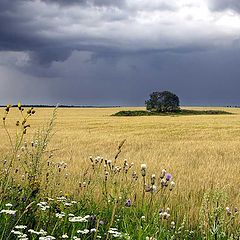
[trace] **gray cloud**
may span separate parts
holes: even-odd
[[[29,52],[29,55],[33,61],[48,66],[53,61],[65,61],[71,54],[73,50],[86,50],[94,52],[102,52],[106,51],[118,53],[123,52],[156,51],[183,51],[190,48],[192,49],[207,48],[230,44],[236,40],[236,34],[240,34],[240,27],[230,25],[228,29],[223,27],[218,23],[219,16],[212,20],[211,12],[199,20],[197,8],[201,9],[201,5],[197,4],[190,0],[191,4],[185,5],[173,0],[166,1],[162,0],[154,0],[150,2],[146,0],[140,1],[135,0],[129,1],[98,0],[80,1],[75,0],[67,1],[44,0],[46,1],[15,0],[11,1],[3,0],[0,3],[0,51],[22,51]]]
[[[9,102],[15,102],[19,99],[28,103],[49,103],[54,104],[58,103],[78,104],[109,105],[113,104],[118,105],[143,105],[151,91],[167,89],[176,92],[180,97],[182,104],[209,105],[237,105],[240,100],[238,90],[240,86],[239,81],[240,70],[238,66],[240,61],[240,51],[228,50],[200,52],[190,52],[184,55],[177,53],[154,53],[116,56],[112,55],[99,59],[94,64],[91,60],[91,52],[85,51],[74,51],[72,55],[64,62],[54,62],[48,69],[44,69],[35,67],[33,70],[38,72],[38,76],[31,76],[26,73],[22,73],[14,69],[10,66],[0,68],[1,76],[6,81],[0,81],[0,94],[3,99],[8,99]]]
[[[60,5],[66,6],[71,5],[87,5],[104,6],[119,6],[117,7],[124,6],[126,4],[125,0],[91,0],[41,0],[50,3],[54,3]]]
[[[150,92],[157,89],[167,89],[175,91],[182,98],[184,103],[193,103],[197,104],[206,99],[215,103],[234,103],[240,100],[236,91],[238,84],[239,69],[240,27],[240,15],[236,12],[239,8],[239,1],[207,0],[187,0],[183,1],[171,0],[126,0],[122,1],[110,0],[44,0],[40,1],[30,0],[0,0],[0,83],[1,95],[3,99],[15,100],[23,98],[28,102],[39,102],[44,101],[53,103],[60,102],[86,104],[128,104],[140,105]],[[14,92],[10,86],[20,86]],[[234,9],[234,12],[223,11],[226,9]],[[227,78],[229,85],[224,84]]]
[[[211,9],[220,11],[228,9],[236,10],[234,11],[240,12],[240,1],[238,0],[211,0],[210,3],[210,5]]]

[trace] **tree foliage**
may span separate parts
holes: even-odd
[[[151,94],[150,95],[150,99],[145,102],[147,110],[151,111],[162,112],[175,112],[179,110],[180,109],[179,105],[180,105],[179,97],[175,94],[168,91],[164,91],[162,92],[154,92]]]

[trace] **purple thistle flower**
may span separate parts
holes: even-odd
[[[133,204],[132,203],[131,199],[128,199],[125,204],[125,207],[129,207]]]
[[[104,225],[104,221],[102,220],[100,220],[99,223],[100,225]]]
[[[172,176],[170,173],[167,173],[166,176],[166,180],[169,181],[171,180]]]

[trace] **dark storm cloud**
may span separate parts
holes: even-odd
[[[238,85],[237,78],[240,74],[237,65],[240,60],[238,56],[240,45],[240,17],[237,13],[239,6],[239,1],[207,0],[186,0],[182,1],[174,0],[82,0],[0,0],[0,91],[0,97],[7,99],[10,95],[14,101],[23,98],[29,102],[34,101],[59,102],[74,103],[93,104],[97,102],[101,104],[142,104],[150,91],[157,89],[169,89],[179,94],[183,101],[193,103],[208,98],[220,102],[220,95],[227,99],[232,90],[232,99],[238,99],[236,91]],[[229,85],[223,86],[224,79],[228,79]],[[12,93],[11,86],[20,86]],[[234,9],[234,12],[223,11],[226,9]],[[219,94],[213,94],[216,86]]]
[[[65,6],[73,4],[76,5],[82,5],[91,4],[97,6],[119,6],[117,7],[124,6],[125,4],[125,0],[41,0],[50,3],[54,3],[56,4]]]
[[[229,31],[224,37],[224,30],[219,28],[208,15],[210,21],[194,19],[196,14],[190,10],[196,11],[197,6],[193,1],[187,5],[181,4],[177,1],[173,0],[166,1],[162,0],[154,0],[150,2],[146,0],[139,1],[135,0],[130,1],[124,0],[119,1],[111,0],[70,0],[66,1],[60,0],[46,0],[42,1],[26,0],[0,0],[0,51],[19,51],[28,52],[33,63],[37,63],[48,66],[54,61],[65,61],[71,54],[73,50],[83,51],[87,50],[99,55],[109,54],[108,52],[117,54],[126,53],[132,53],[148,51],[180,51],[184,52],[187,49],[197,50],[212,47],[221,44],[226,45],[225,41],[229,41]],[[190,12],[183,19],[181,9],[186,9]],[[211,36],[208,31],[212,32]],[[214,40],[219,37],[218,41]]]
[[[211,0],[210,3],[210,5],[211,9],[220,11],[228,9],[236,10],[234,11],[240,12],[240,1],[238,0]]]

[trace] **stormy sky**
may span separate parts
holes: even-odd
[[[182,105],[240,105],[240,0],[234,0],[10,0],[0,0],[0,104],[15,103],[19,100],[26,104],[56,104],[101,105],[127,105],[138,106],[142,105],[152,91],[170,90],[179,95]]]

